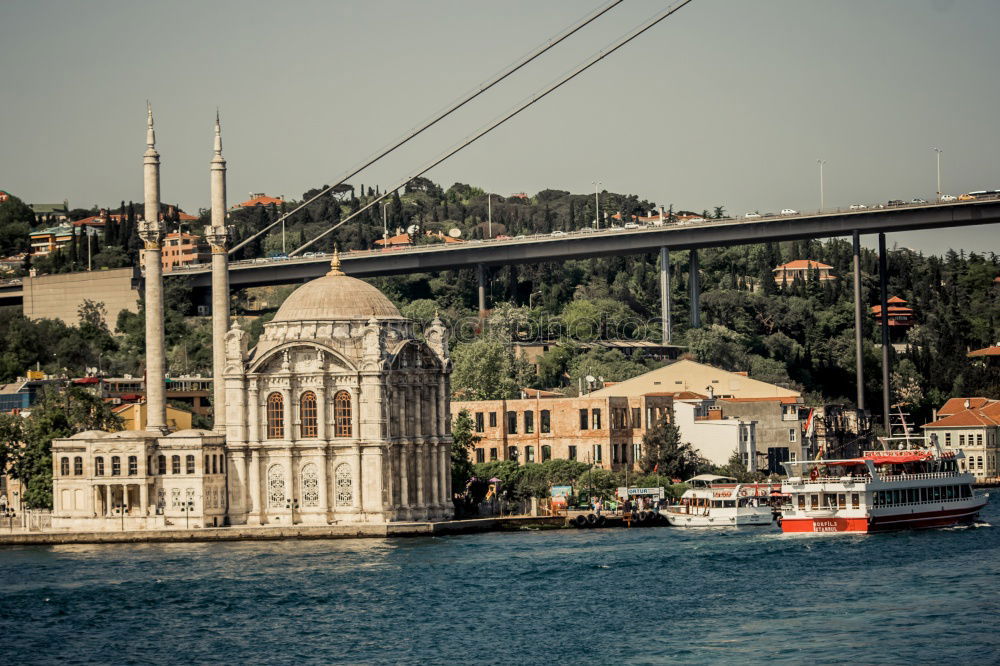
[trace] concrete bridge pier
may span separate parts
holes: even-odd
[[[700,288],[699,265],[698,253],[695,248],[690,251],[689,276],[690,300],[690,324],[692,328],[700,328],[701,324],[700,311]]]
[[[481,263],[477,265],[478,289],[478,307],[480,320],[485,320],[486,314],[486,288],[485,265]]]
[[[859,415],[865,410],[864,381],[863,356],[863,315],[864,317],[862,298],[860,258],[861,253],[860,234],[856,229],[853,233],[853,263],[855,340],[856,352],[855,356],[856,366],[856,403]]]
[[[669,248],[663,245],[660,249],[660,275],[662,342],[662,344],[671,344],[671,303],[670,280],[670,265]]]
[[[890,421],[890,384],[891,370],[890,365],[887,297],[887,265],[885,233],[878,233],[879,259],[879,271],[881,318],[882,364],[882,390],[884,422],[886,436],[892,435],[889,427]]]

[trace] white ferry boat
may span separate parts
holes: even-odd
[[[726,477],[710,475],[699,475],[684,482],[691,487],[684,492],[678,504],[666,506],[662,511],[672,526],[683,527],[733,527],[753,525],[769,525],[774,518],[769,503],[772,492],[778,489],[770,484],[743,484]]]
[[[957,460],[963,453],[943,452],[934,440],[932,448],[874,451],[865,451],[861,458],[784,462],[789,477],[782,483],[782,491],[790,500],[782,508],[781,525],[783,532],[847,532],[868,533],[904,529],[946,527],[972,523],[988,500],[988,495],[976,495],[972,490],[973,474],[959,472]]]

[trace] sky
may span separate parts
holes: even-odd
[[[731,213],[816,210],[820,203],[820,158],[826,207],[935,196],[936,148],[940,148],[943,193],[1000,188],[1000,133],[997,129],[1000,1],[988,0],[698,0],[426,175],[446,187],[461,181],[501,195],[552,188],[583,194],[599,187],[698,212],[721,204]],[[0,10],[0,55],[4,89],[0,113],[0,187],[33,204],[69,200],[71,207],[114,206],[121,200],[141,200],[146,99],[153,104],[162,168],[162,198],[193,213],[208,205],[214,115],[221,112],[230,204],[258,191],[297,199],[308,189],[337,181],[373,155],[608,1],[473,0],[259,1],[6,0]],[[609,13],[430,131],[351,180],[352,184],[390,187],[404,181],[427,163],[668,6],[669,2],[626,0]],[[890,234],[889,243],[937,254],[952,248],[1000,252],[1000,236],[994,226]]]

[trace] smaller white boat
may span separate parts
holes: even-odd
[[[691,487],[684,492],[678,504],[670,505],[661,510],[672,526],[681,527],[733,527],[770,524],[774,518],[769,501],[773,488],[771,484],[743,484],[726,477],[711,475],[699,475],[684,482]]]

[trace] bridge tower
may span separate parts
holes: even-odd
[[[222,154],[221,126],[218,111],[215,122],[214,155],[210,163],[211,183],[211,221],[204,231],[211,250],[211,293],[213,357],[213,429],[217,432],[225,432],[225,391],[223,375],[226,355],[224,341],[229,325],[228,230],[226,224],[226,162]]]

